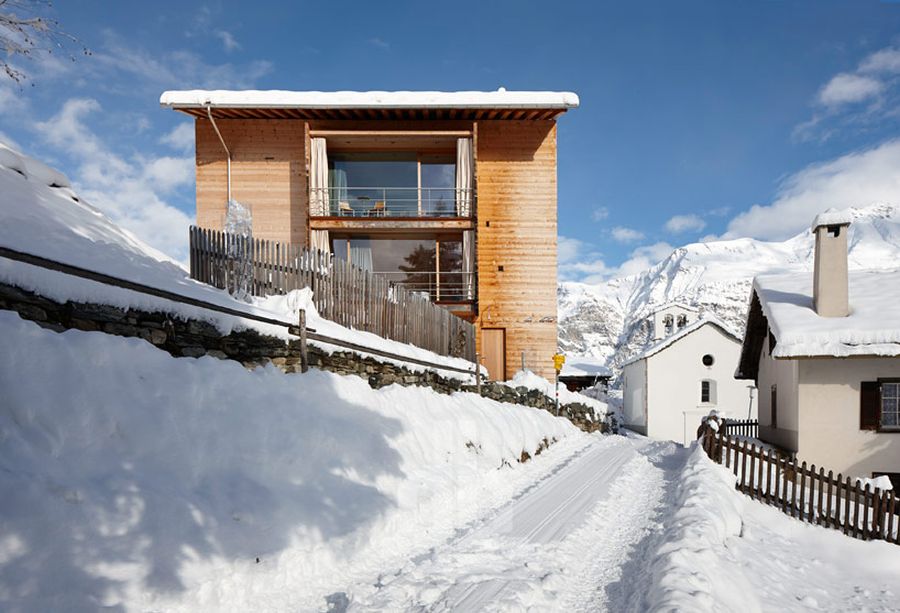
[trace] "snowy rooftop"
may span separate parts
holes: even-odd
[[[714,316],[710,315],[704,315],[703,317],[672,334],[646,349],[642,352],[623,363],[623,367],[627,365],[647,358],[665,349],[686,336],[708,324],[712,325],[718,328],[727,335],[733,337],[736,341],[740,342],[740,337],[734,332],[723,322]]]
[[[830,208],[815,217],[811,226],[811,231],[814,232],[819,227],[823,226],[848,225],[852,222],[853,218],[851,213],[853,209],[839,210]]]
[[[900,270],[889,271],[859,271],[850,273],[849,284],[850,316],[844,317],[820,317],[814,310],[812,294],[812,275],[805,273],[756,277],[753,286],[777,343],[773,353],[774,357],[828,356],[841,357],[859,355],[900,356],[900,287]]]
[[[508,91],[501,88],[495,91],[463,91],[453,92],[431,91],[338,91],[334,92],[269,90],[201,90],[167,91],[160,96],[160,105],[173,108],[204,107],[297,109],[534,109],[567,109],[579,107],[579,97],[573,92],[533,91]]]
[[[597,360],[589,358],[579,357],[569,357],[563,367],[560,373],[560,377],[611,377],[612,372],[605,364],[605,360]]]
[[[654,306],[651,312],[651,315],[655,314],[668,309],[677,307],[685,310],[697,313],[699,310],[697,307],[689,305],[683,302],[677,301],[671,301],[664,304],[658,306]]]

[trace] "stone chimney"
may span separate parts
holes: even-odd
[[[815,254],[813,288],[814,307],[818,315],[824,317],[845,317],[849,315],[848,283],[848,247],[847,238],[850,221],[849,215],[841,211],[829,209],[815,218],[812,225],[812,231],[815,236]]]

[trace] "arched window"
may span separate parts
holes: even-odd
[[[716,404],[716,384],[715,380],[710,380],[706,379],[701,381],[700,400],[701,404]]]

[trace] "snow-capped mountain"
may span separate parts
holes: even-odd
[[[806,271],[812,274],[814,247],[813,235],[807,230],[783,242],[768,242],[747,238],[691,244],[675,249],[667,258],[641,273],[615,279],[596,285],[571,282],[560,283],[558,290],[560,347],[565,353],[602,358],[617,372],[621,363],[648,345],[650,329],[645,320],[656,307],[672,301],[680,301],[716,315],[739,332],[743,330],[752,278],[758,274]],[[853,218],[849,238],[849,269],[900,268],[900,206],[878,204],[866,207],[849,209]]]

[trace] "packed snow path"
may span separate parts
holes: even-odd
[[[366,585],[355,586],[348,594],[330,598],[338,611],[348,604],[351,611],[380,610],[415,610],[448,611],[544,609],[573,610],[619,609],[624,602],[622,569],[634,558],[642,558],[668,486],[667,468],[656,466],[643,451],[657,448],[652,444],[622,436],[592,437],[589,443],[560,463],[549,475],[484,517],[461,529],[451,541],[409,561],[405,566]],[[675,454],[675,446],[665,446],[668,455]],[[684,453],[678,453],[677,465],[683,463]]]

